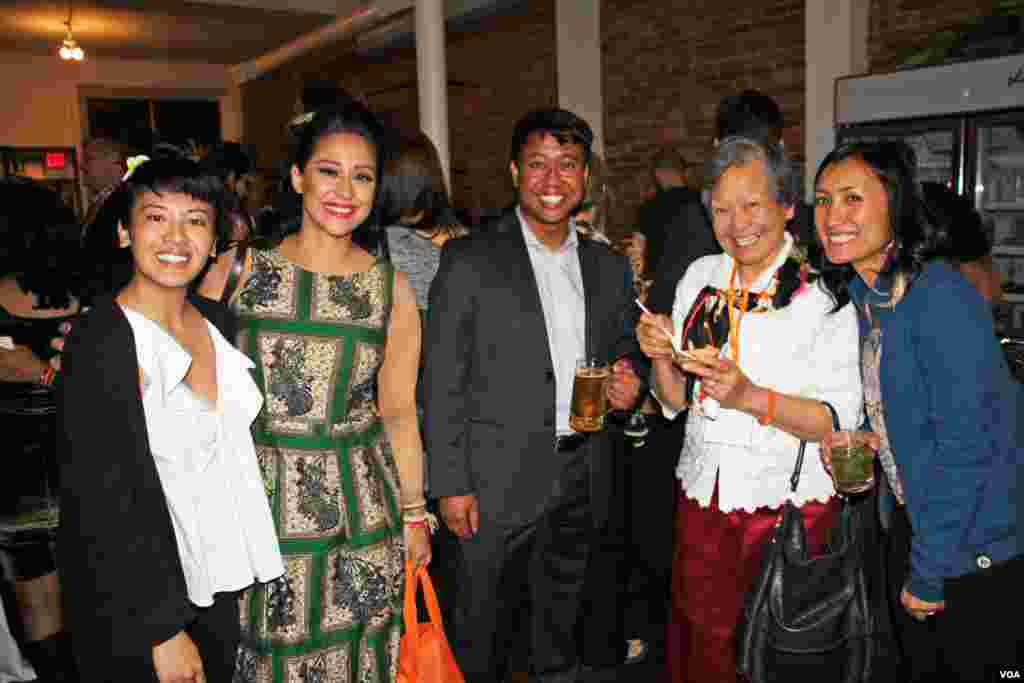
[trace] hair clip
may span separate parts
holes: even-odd
[[[295,127],[307,124],[312,120],[316,113],[316,111],[311,111],[304,114],[298,116],[292,119],[289,123],[289,127]]]
[[[126,158],[126,164],[127,170],[122,179],[122,182],[127,180],[132,176],[136,169],[144,163],[150,160],[150,157],[143,155],[137,155]]]

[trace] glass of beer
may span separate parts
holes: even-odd
[[[603,429],[607,408],[606,387],[611,374],[609,366],[595,358],[586,358],[577,361],[573,388],[569,422],[572,429],[579,432],[596,432]]]
[[[832,475],[837,492],[848,494],[860,493],[868,490],[874,485],[874,471],[873,462],[875,455],[873,450],[866,441],[866,435],[862,432],[845,431],[832,434],[827,440],[830,456]]]

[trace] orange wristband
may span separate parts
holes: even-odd
[[[757,420],[761,426],[769,426],[774,422],[775,416],[776,396],[776,392],[768,388],[768,405],[766,414]]]

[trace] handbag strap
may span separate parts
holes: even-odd
[[[419,589],[422,588],[424,600],[431,624],[443,632],[443,623],[438,600],[426,566],[415,567],[410,563],[406,563],[405,573],[406,579],[406,585],[404,593],[404,612],[403,619],[405,623],[406,633],[410,634],[414,647],[418,637],[418,631],[416,627],[418,619],[418,614],[416,602],[416,595]]]
[[[793,473],[790,480],[791,488],[791,494],[795,494],[800,478],[807,444],[806,440],[801,440],[799,447],[797,458]],[[831,416],[833,428],[834,431],[839,431],[840,427],[838,416],[836,411],[832,405],[826,401],[820,401],[828,410]]]

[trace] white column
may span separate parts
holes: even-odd
[[[601,0],[556,0],[557,81],[559,106],[575,113],[583,118],[590,124],[595,136],[593,150],[603,155],[603,107],[601,35],[600,14]]]
[[[805,47],[806,67],[805,90],[805,176],[808,195],[813,192],[813,179],[819,163],[835,146],[834,118],[834,91],[836,78],[866,72],[868,68],[867,47],[870,0],[805,0]]]
[[[237,84],[231,83],[226,94],[219,98],[219,104],[221,119],[221,139],[227,141],[243,142],[243,125],[241,89]]]
[[[436,146],[447,183],[450,189],[450,156],[444,20],[445,16],[443,0],[415,0],[415,40],[416,44],[420,125],[422,130]]]

